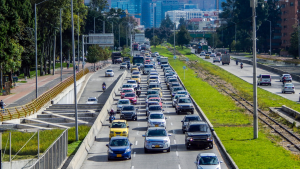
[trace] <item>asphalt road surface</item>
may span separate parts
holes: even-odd
[[[282,93],[282,82],[280,82],[280,75],[271,72],[258,68],[257,69],[257,76],[260,74],[267,74],[271,75],[272,82],[272,86],[267,85],[257,86],[265,90],[283,97],[293,101],[299,102],[300,82],[296,81],[291,82],[294,84],[295,88],[295,94],[289,93]],[[230,65],[222,65],[222,62],[218,63],[218,62],[213,63],[213,56],[209,59],[204,59],[204,56],[199,57],[218,66],[236,76],[251,84],[253,84],[253,66],[248,64],[243,64],[243,69],[240,68],[240,62],[237,66],[235,60],[231,60]]]
[[[146,75],[142,75],[142,80],[141,84],[142,90],[142,94],[138,100],[136,107],[138,110],[138,121],[128,121],[130,131],[129,132],[129,138],[131,143],[133,144],[132,149],[132,160],[115,160],[107,161],[107,149],[106,145],[109,141],[109,128],[108,115],[106,121],[100,132],[96,135],[96,140],[92,146],[81,168],[86,169],[102,168],[109,169],[123,168],[132,169],[179,169],[194,168],[195,166],[194,162],[198,154],[201,153],[211,152],[216,154],[220,161],[224,161],[221,156],[217,146],[215,144],[213,149],[194,149],[188,150],[185,148],[184,139],[185,137],[181,130],[181,121],[185,115],[183,114],[177,115],[171,103],[171,95],[165,84],[162,69],[157,69],[161,76],[163,90],[163,105],[164,113],[167,118],[167,130],[169,134],[173,134],[170,136],[171,144],[171,152],[144,153],[144,138],[141,136],[147,131],[147,123],[145,113],[145,95],[147,83],[146,80]],[[222,169],[226,169],[227,167],[225,163],[222,163]],[[130,72],[124,82],[130,78]],[[115,101],[113,106],[116,111],[116,101]],[[119,119],[119,115],[117,115],[115,119]],[[121,97],[117,96],[116,100]]]

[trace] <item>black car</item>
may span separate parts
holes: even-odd
[[[192,146],[196,146],[198,147],[202,146],[206,148],[207,146],[209,149],[213,149],[213,139],[212,135],[211,130],[214,131],[213,129],[210,129],[207,123],[203,121],[199,121],[195,122],[189,122],[187,126],[186,125],[185,142],[186,149],[190,149]]]
[[[182,130],[184,134],[186,131],[186,126],[187,126],[189,122],[200,121],[202,121],[200,117],[197,115],[186,115],[181,122],[182,122]]]

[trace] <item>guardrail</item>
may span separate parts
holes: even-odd
[[[65,89],[75,82],[73,80],[74,76],[71,76],[66,79],[47,91],[41,95],[36,99],[24,105],[10,108],[2,109],[3,113],[0,113],[0,121],[3,121],[15,119],[23,117],[26,117],[35,113],[39,110],[46,104],[54,98]],[[76,76],[76,80],[78,80],[88,73],[89,73],[89,69],[85,68],[77,73]]]

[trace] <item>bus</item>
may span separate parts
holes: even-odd
[[[133,46],[133,50],[139,50],[139,44],[138,43],[134,43]]]

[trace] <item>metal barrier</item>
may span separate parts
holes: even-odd
[[[41,95],[36,99],[24,105],[15,107],[9,108],[4,109],[2,113],[0,113],[0,121],[3,121],[15,119],[23,117],[26,117],[35,113],[38,111],[46,104],[54,98],[65,89],[71,85],[73,84],[73,76],[71,76],[66,79],[47,91]],[[89,69],[85,68],[77,73],[76,76],[76,80],[78,80],[88,73],[89,73]]]
[[[23,167],[23,169],[55,169],[61,167],[61,166],[67,157],[68,147],[68,129],[66,129],[49,147],[38,159],[34,159],[32,160]]]

